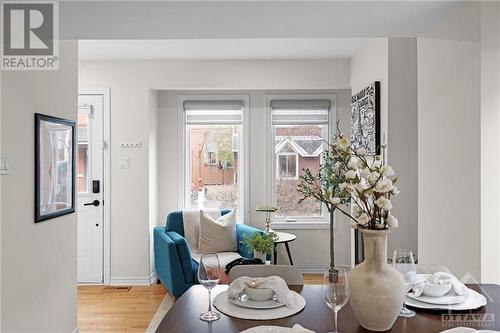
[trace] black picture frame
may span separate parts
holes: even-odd
[[[380,98],[380,81],[374,81],[362,90],[352,95],[351,100],[351,146],[355,149],[362,147],[366,150],[368,156],[380,155],[381,151],[381,131]]]
[[[37,223],[76,212],[75,211],[76,189],[76,122],[72,120],[64,119],[42,114],[35,113],[35,181],[34,222]],[[49,133],[46,128],[50,124],[63,130],[67,127],[67,131],[71,131],[70,135],[64,135],[64,139],[70,141],[69,144],[64,143],[56,154],[50,154],[50,161],[46,161],[47,157],[41,155],[47,147],[54,149],[51,142],[43,135],[56,133],[57,131]],[[41,193],[46,188],[41,184],[47,184],[57,182],[56,186],[53,186],[49,196],[52,200],[47,204],[43,205],[42,200],[46,200],[46,193]],[[59,160],[54,156],[59,154],[70,155],[66,160]],[[72,202],[58,202],[54,200],[59,198],[64,197]],[[47,162],[50,162],[50,167],[45,166]],[[66,180],[61,184],[58,179]],[[72,189],[68,189],[68,183]],[[46,170],[42,170],[42,168],[49,168]],[[63,177],[70,177],[69,180]],[[72,164],[68,167],[69,162]],[[51,138],[55,138],[54,134]],[[45,141],[41,140],[45,137]],[[57,176],[53,175],[57,172]]]

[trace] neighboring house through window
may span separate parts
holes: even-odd
[[[297,97],[299,99],[277,96],[269,97],[269,104],[271,123],[271,138],[273,145],[273,154],[272,159],[274,166],[274,176],[269,178],[271,182],[269,189],[272,195],[272,204],[279,209],[274,216],[274,221],[314,221],[323,222],[326,218],[326,208],[318,201],[310,198],[299,204],[302,195],[296,190],[305,169],[310,169],[313,173],[318,171],[321,162],[323,150],[325,146],[324,140],[328,140],[330,127],[332,99],[312,99]]]
[[[239,215],[240,221],[243,219],[244,203],[242,199],[244,194],[241,173],[245,170],[241,167],[243,154],[240,154],[243,144],[240,139],[243,128],[243,100],[185,100],[183,103],[185,143],[185,185],[183,190],[185,197],[185,208],[206,208],[235,209]]]

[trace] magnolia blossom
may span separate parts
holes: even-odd
[[[360,174],[363,178],[367,178],[369,177],[371,173],[369,169],[370,168],[363,168],[362,170],[361,168]]]
[[[353,170],[349,170],[345,173],[345,177],[348,179],[352,179],[356,178],[356,172]]]
[[[344,190],[348,193],[352,193],[354,190],[354,186],[352,184],[348,184],[346,185]]]
[[[389,179],[380,179],[375,186],[375,191],[378,192],[382,193],[386,193],[392,190],[393,188],[393,182]]]
[[[387,211],[391,210],[393,208],[392,204],[390,200],[383,196],[382,196],[375,200],[375,204],[379,207]]]
[[[349,141],[345,136],[341,136],[339,140],[338,141],[339,147],[344,150],[348,148],[349,146]]]
[[[338,161],[333,165],[334,169],[335,169],[337,170],[341,168],[342,164],[342,163]]]
[[[337,205],[341,202],[340,198],[336,197],[332,198],[331,202],[333,205]]]
[[[395,186],[394,185],[391,191],[391,194],[394,195],[398,195],[400,193],[399,189]]]
[[[380,159],[376,159],[372,164],[372,166],[376,168],[380,168],[382,164],[382,161]]]
[[[390,165],[385,165],[380,168],[380,171],[384,177],[390,177],[394,176],[395,173],[393,169]]]
[[[389,215],[386,220],[387,223],[389,227],[393,228],[397,228],[399,226],[399,222],[398,222],[397,218],[392,215],[389,214]]]
[[[351,220],[350,224],[353,229],[357,229],[358,225],[357,222],[356,222],[353,220]]]
[[[368,177],[368,181],[372,184],[376,183],[378,180],[380,176],[381,175],[377,172],[375,171],[371,173]]]
[[[359,192],[364,192],[362,191],[366,188],[364,188],[362,183],[360,182],[361,183],[356,183],[354,186],[355,189]]]
[[[362,213],[358,218],[358,220],[359,224],[363,225],[363,226],[368,224],[370,222],[370,218],[368,214],[364,213]]]
[[[366,166],[364,161],[360,159],[360,160],[357,161],[358,168],[361,169],[366,167]]]
[[[344,191],[345,187],[346,189],[347,183],[345,182],[341,183],[340,182],[339,187],[340,191]]]
[[[366,154],[366,149],[362,147],[361,147],[359,148],[358,148],[356,152],[357,152],[358,155],[363,156]]]
[[[350,162],[349,160],[348,167],[349,169],[353,170],[357,170],[358,168],[357,162],[355,160],[351,160]]]

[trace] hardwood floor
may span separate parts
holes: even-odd
[[[150,322],[167,293],[166,289],[160,284],[156,284],[151,286],[133,286],[128,290],[116,290],[110,287],[100,286],[87,286],[83,285],[78,287],[78,321],[81,333],[85,333],[89,332],[96,333],[114,333],[123,332],[144,333]],[[305,284],[322,284],[322,274],[304,274],[304,278]]]
[[[115,332],[139,332],[144,333],[156,311],[167,293],[166,289],[160,284],[156,284],[151,286],[132,286],[129,291],[123,290],[114,290],[109,287],[99,286],[78,286],[78,321],[81,333],[92,332],[104,332],[108,333]]]

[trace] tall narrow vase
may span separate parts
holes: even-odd
[[[356,266],[349,272],[348,277],[349,283],[351,287],[350,305],[361,326],[369,330],[376,331],[385,331],[390,329],[397,318],[405,297],[404,284],[402,277],[399,272],[387,263],[387,235],[390,230],[361,230],[364,241],[364,254],[365,260],[360,264]]]

